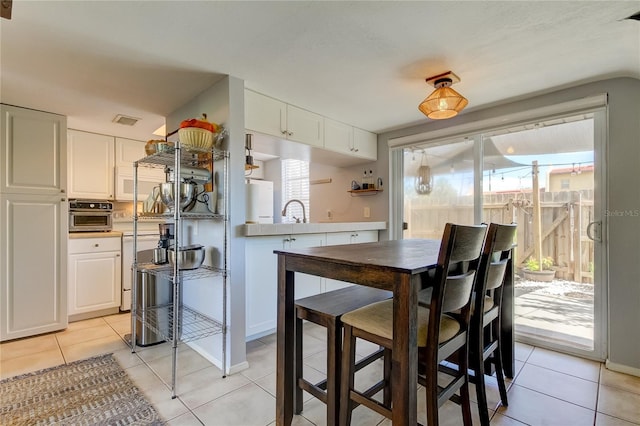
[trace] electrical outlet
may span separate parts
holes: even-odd
[[[365,218],[370,218],[370,207],[364,207],[364,211],[363,214]]]

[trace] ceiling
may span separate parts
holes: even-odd
[[[640,22],[624,19],[640,11],[640,1],[469,1],[378,2],[308,1],[301,2],[137,1],[36,1],[14,0],[12,20],[0,19],[0,102],[68,115],[68,127],[145,140],[153,137],[151,133],[164,123],[164,117],[227,74],[244,80],[246,86],[290,103],[376,133],[429,121],[416,107],[432,90],[424,78],[452,69],[462,80],[453,87],[470,100],[464,113],[474,109],[603,78],[626,76],[640,78]],[[133,128],[111,122],[117,113],[142,119]]]

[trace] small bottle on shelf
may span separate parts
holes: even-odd
[[[365,190],[369,188],[369,186],[367,172],[368,171],[364,170],[362,182],[361,189]]]
[[[376,189],[375,183],[372,170],[369,170],[369,175],[368,180],[369,178],[369,183],[368,188],[371,189]]]

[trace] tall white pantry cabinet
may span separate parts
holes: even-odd
[[[67,327],[67,260],[68,205],[66,198],[66,146],[67,140],[66,117],[54,114],[1,104],[0,174],[0,341],[8,340],[63,329]]]

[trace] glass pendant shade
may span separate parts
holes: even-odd
[[[439,87],[424,100],[419,106],[419,110],[425,114],[428,118],[435,119],[445,119],[453,117],[459,113],[468,103],[468,100],[450,87],[446,86]]]
[[[417,174],[415,180],[415,189],[417,193],[423,195],[427,195],[431,193],[433,188],[433,176],[431,175],[431,171],[430,166],[426,165],[422,165],[417,169]]]

